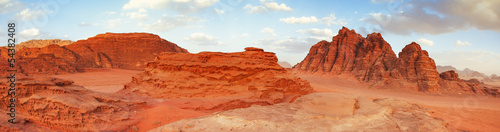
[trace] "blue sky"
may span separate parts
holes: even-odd
[[[344,26],[354,30],[364,36],[368,33],[380,32],[386,41],[390,43],[395,53],[398,54],[404,46],[414,41],[422,45],[423,49],[429,51],[430,55],[438,65],[452,65],[459,69],[470,68],[484,73],[500,75],[500,0],[476,0],[472,1],[460,0],[352,0],[349,1],[341,0],[322,1],[318,0],[178,0],[113,0],[99,1],[95,0],[81,1],[59,0],[32,1],[24,0],[0,0],[0,19],[5,25],[0,27],[0,39],[6,40],[6,23],[10,21],[17,22],[17,39],[23,41],[34,39],[66,39],[75,41],[107,32],[146,32],[156,34],[167,40],[175,43],[193,53],[204,51],[211,51],[234,52],[243,51],[244,47],[255,46],[277,54],[280,61],[287,61],[293,65],[301,61],[306,55],[310,47],[321,40],[331,41],[332,37]],[[6,46],[3,42],[0,46]]]

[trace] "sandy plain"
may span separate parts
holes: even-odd
[[[500,98],[488,96],[462,95],[437,95],[415,92],[408,92],[408,90],[398,90],[395,88],[374,88],[367,85],[352,78],[326,77],[303,75],[298,76],[309,81],[316,92],[321,92],[342,93],[357,96],[364,96],[372,99],[381,98],[392,98],[399,99],[416,104],[420,107],[428,110],[432,117],[443,120],[457,130],[464,131],[500,131],[500,126],[497,121],[500,121]],[[163,125],[171,123],[179,120],[203,116],[212,114],[218,111],[213,111],[186,109],[187,105],[199,105],[206,102],[195,99],[184,98],[171,100],[163,99],[151,99],[150,103],[150,107],[146,107],[134,112],[141,117],[141,121],[137,125],[131,126],[129,130],[147,131]],[[141,71],[114,69],[91,69],[86,72],[73,74],[53,75],[49,76],[73,80],[76,84],[97,92],[114,93],[122,89],[124,85],[130,82],[133,75],[140,73]],[[494,85],[497,83],[488,83]]]

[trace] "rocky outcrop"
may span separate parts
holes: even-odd
[[[492,74],[490,77],[491,79],[500,80],[500,76],[495,75],[497,74]]]
[[[165,40],[156,35],[147,33],[107,33],[98,35],[84,40],[80,40],[69,45],[62,46],[54,44],[39,48],[23,48],[17,51],[16,61],[18,73],[23,73],[28,75],[37,74],[59,74],[79,72],[86,68],[115,68],[139,70],[144,68],[144,63],[151,61],[162,52],[172,52],[187,53],[187,50],[179,47],[175,44]],[[0,55],[3,59],[7,59],[7,49],[3,47],[0,50]],[[3,76],[5,76],[6,72],[2,72]]]
[[[45,40],[30,40],[20,43],[17,45],[16,46],[16,50],[18,50],[24,48],[41,48],[50,45],[54,44],[56,45],[63,46],[68,45],[73,43],[74,42],[70,40],[52,39],[49,39]]]
[[[269,106],[253,106],[249,108],[231,110],[219,113],[209,116],[183,120],[159,127],[153,130],[153,132],[168,131],[259,131],[264,132],[287,131],[453,131],[452,127],[441,120],[431,117],[428,111],[422,109],[417,105],[394,99],[376,99],[372,100],[364,97],[354,97],[347,95],[336,93],[313,93],[299,98],[293,103],[286,103]]]
[[[23,78],[17,78],[16,83],[17,85],[15,93],[16,97],[15,112],[15,118],[16,125],[6,122],[12,118],[5,109],[0,110],[3,114],[0,117],[5,123],[0,123],[0,128],[4,130],[43,131],[51,131],[55,130],[72,131],[118,131],[126,129],[132,124],[138,121],[131,109],[137,109],[145,105],[145,102],[127,100],[114,95],[94,92],[77,85],[73,85],[73,81],[54,78],[32,78],[27,77]],[[11,96],[6,92],[9,92],[8,85],[10,85],[6,79],[1,79],[0,84],[0,107],[10,109],[11,104],[10,102]]]
[[[437,69],[439,73],[446,72],[444,71],[452,70],[458,73],[459,77],[465,79],[477,79],[481,81],[495,81],[495,79],[491,77],[486,75],[486,74],[478,72],[479,71],[472,70],[468,68],[466,68],[463,70],[458,70],[455,68],[451,66],[441,66],[437,65]]]
[[[147,64],[145,70],[142,74],[133,77],[132,82],[126,85],[124,89],[119,92],[131,92],[135,94],[141,94],[157,98],[165,98],[169,99],[184,98],[204,98],[208,99],[225,100],[219,103],[212,106],[198,107],[192,109],[205,109],[207,110],[220,109],[224,110],[237,108],[248,107],[253,104],[266,105],[284,102],[289,102],[301,95],[311,93],[312,89],[308,82],[297,77],[289,73],[282,67],[277,64],[277,58],[273,52],[265,52],[261,49],[255,48],[245,48],[245,52],[228,53],[212,52],[202,52],[197,54],[183,53],[164,53],[157,57],[154,61]]]
[[[301,73],[312,74],[317,74],[329,76],[347,75],[356,77],[359,80],[377,86],[392,86],[400,88],[403,87],[423,92],[434,93],[441,93],[441,82],[440,74],[437,72],[434,60],[430,58],[428,52],[422,49],[419,44],[413,42],[405,46],[399,54],[399,59],[392,50],[391,46],[383,39],[380,33],[373,33],[364,38],[353,30],[343,27],[338,33],[338,35],[333,37],[332,42],[321,41],[312,46],[307,56],[299,63],[293,67],[293,71]],[[448,79],[455,79],[447,73],[443,75],[445,81],[453,81]],[[474,91],[465,87],[463,91]]]
[[[370,34],[365,38],[358,34],[354,30],[350,30],[345,27],[339,31],[337,36],[333,37],[332,42],[322,41],[311,47],[310,51],[304,60],[293,67],[296,70],[311,73],[342,74],[351,74],[355,76],[360,80],[370,82],[382,81],[387,79],[390,75],[386,72],[393,64],[395,59],[397,59],[389,44],[383,39],[379,33]]]
[[[100,34],[94,37],[89,38],[86,40],[80,40],[72,44],[64,47],[79,55],[85,61],[91,62],[99,67],[119,68],[126,69],[142,69],[145,63],[151,61],[162,52],[172,52],[187,53],[187,50],[179,47],[175,44],[165,40],[156,35],[147,33],[108,33],[104,34]]]
[[[449,71],[443,72],[440,74],[440,78],[444,80],[453,81],[458,81],[460,80],[457,73],[455,71],[451,70]]]
[[[440,87],[438,83],[440,78],[439,73],[437,72],[435,63],[433,59],[429,57],[428,52],[421,49],[420,45],[414,42],[410,44],[405,46],[401,52],[399,53],[399,57],[391,70],[395,78],[400,78],[399,73],[403,79],[411,83],[417,83],[418,90],[421,91],[429,92],[433,93],[437,93]]]
[[[444,72],[440,74],[441,81],[440,79],[439,83],[442,89],[446,89],[442,91],[457,93],[464,94],[469,93],[487,95],[498,96],[500,93],[497,88],[493,88],[486,86],[481,82],[477,79],[472,79],[466,80],[460,79],[458,74],[455,71],[451,70],[450,71]]]

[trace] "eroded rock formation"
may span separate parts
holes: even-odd
[[[137,109],[145,105],[145,102],[137,101],[131,101],[109,94],[100,93],[91,91],[80,86],[74,85],[72,81],[55,78],[34,78],[26,77],[16,79],[16,89],[15,120],[16,124],[7,123],[7,120],[11,119],[10,115],[5,114],[9,112],[4,109],[0,110],[3,114],[1,114],[0,119],[5,122],[0,124],[1,130],[26,131],[51,131],[55,130],[72,131],[117,131],[126,129],[132,124],[136,122],[136,118],[131,109]],[[11,96],[7,93],[10,83],[5,79],[1,79],[0,84],[0,107],[10,109],[11,104],[10,102]]]
[[[407,81],[413,83],[417,83],[418,90],[421,91],[436,93],[439,91],[439,86],[438,82],[440,78],[438,73],[436,67],[434,60],[430,58],[427,51],[421,49],[420,45],[414,42],[410,44],[405,46],[399,54],[399,58],[395,61],[397,62],[392,66],[391,73],[396,76],[391,77],[398,78],[402,77]]]
[[[343,29],[339,30],[338,35],[333,37],[332,42],[322,41],[312,47],[304,60],[293,67],[295,69],[299,71],[304,71],[310,73],[346,74],[351,74],[363,81],[378,81],[385,80],[390,76],[387,72],[397,58],[390,46],[381,36],[379,33],[370,34],[365,38],[351,30],[344,27]]]
[[[181,98],[196,98],[223,99],[222,103],[212,106],[208,106],[195,109],[222,109],[224,110],[236,108],[248,107],[254,104],[266,105],[284,102],[289,102],[301,95],[311,93],[312,89],[308,82],[290,74],[282,67],[277,64],[277,58],[273,52],[265,52],[261,49],[255,48],[245,48],[245,52],[228,53],[212,52],[202,52],[197,54],[183,53],[164,53],[157,57],[155,61],[147,63],[144,73],[133,77],[132,82],[126,85],[122,92],[131,92],[137,94],[142,94],[157,98],[166,98],[170,99]]]
[[[187,50],[179,47],[175,44],[163,39],[156,35],[147,33],[107,33],[97,35],[86,40],[80,40],[72,44],[64,47],[83,57],[82,59],[93,63],[101,67],[107,67],[127,69],[142,69],[145,63],[151,61],[162,52],[172,52],[187,53]]]
[[[50,45],[54,44],[56,45],[63,46],[68,45],[73,43],[74,42],[70,40],[52,39],[49,39],[45,40],[30,40],[20,43],[17,45],[16,46],[16,50],[18,50],[22,48],[41,48]]]
[[[436,67],[434,60],[430,58],[428,52],[422,49],[419,44],[413,42],[405,46],[399,54],[399,58],[396,56],[391,47],[382,37],[380,33],[373,33],[364,38],[353,30],[343,27],[338,33],[338,35],[333,37],[332,42],[321,41],[311,47],[310,51],[303,61],[293,67],[294,71],[302,73],[313,74],[331,75],[335,76],[340,75],[350,75],[354,76],[361,81],[367,82],[372,85],[380,86],[389,85],[400,87],[408,87],[418,91],[432,93],[440,93],[441,84],[440,81],[451,81],[448,75],[443,75],[446,79],[441,79]],[[472,90],[475,85],[473,87],[471,83],[470,87],[464,86],[462,91],[468,91],[481,94],[485,93],[475,91],[489,91],[490,89],[484,88],[481,90]]]
[[[498,90],[499,89],[492,88],[486,87],[488,86],[483,85],[483,83],[476,79],[472,79],[466,80],[460,79],[458,74],[455,71],[451,70],[441,73],[440,75],[441,81],[440,79],[439,83],[442,89],[446,89],[447,92],[459,92],[460,94],[471,93],[482,94],[486,94],[490,95],[497,96],[500,94]]]
[[[16,52],[16,61],[18,72],[29,75],[36,74],[59,74],[79,72],[86,68],[115,68],[139,70],[143,69],[145,63],[151,61],[162,52],[172,52],[187,53],[187,50],[179,47],[175,44],[163,39],[156,35],[147,33],[108,33],[99,35],[84,40],[80,40],[71,44],[63,46],[54,44],[39,48],[23,48]],[[0,56],[3,63],[7,63],[6,59],[8,58],[6,47],[0,47]],[[7,65],[2,65],[2,70],[7,69]],[[5,71],[0,71],[4,77],[7,72]]]

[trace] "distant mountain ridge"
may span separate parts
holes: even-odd
[[[483,81],[491,81],[492,79],[496,79],[498,78],[497,75],[493,74],[491,76],[487,76],[486,74],[478,72],[479,71],[472,70],[468,68],[466,68],[463,70],[458,70],[454,67],[449,65],[445,66],[443,66],[437,65],[436,67],[439,73],[445,72],[451,70],[452,70],[459,74],[457,75],[461,78],[466,79],[477,79]]]
[[[285,68],[292,68],[292,65],[289,63],[285,61],[278,61],[277,63],[281,66]]]

